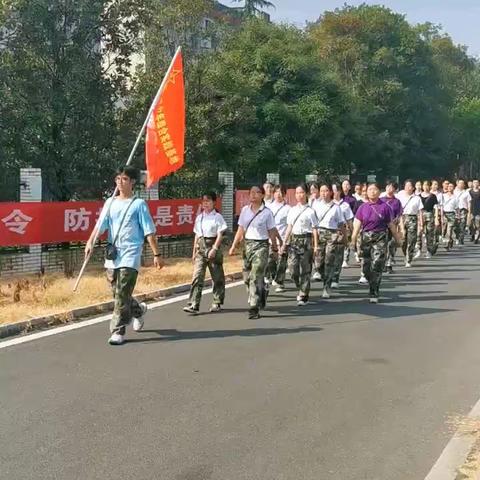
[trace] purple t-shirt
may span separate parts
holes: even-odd
[[[362,226],[362,231],[367,232],[382,232],[387,230],[389,222],[390,224],[394,218],[391,207],[379,199],[376,203],[373,204],[369,202],[361,205],[358,210],[355,218],[361,222]]]
[[[382,197],[381,201],[387,204],[391,209],[393,213],[393,219],[395,219],[399,218],[402,214],[403,210],[401,202],[395,197]]]
[[[344,202],[345,202],[349,205],[352,210],[353,211],[354,211],[356,204],[357,201],[356,200],[353,196],[349,195],[345,195],[344,199],[343,197]]]

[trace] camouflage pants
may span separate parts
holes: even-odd
[[[334,255],[335,260],[334,263],[334,271],[333,275],[332,282],[339,283],[342,266],[345,256],[345,252],[347,248],[345,244],[343,234],[339,233],[337,236],[337,242],[335,246]]]
[[[305,235],[293,235],[290,242],[288,257],[288,267],[293,281],[305,299],[308,299],[311,285],[311,276],[313,256],[312,241],[312,237]]]
[[[438,246],[438,237],[437,232],[438,230],[435,224],[435,212],[423,212],[423,230],[418,239],[417,246],[421,252],[422,246],[422,239],[424,235],[425,237],[426,247],[428,252],[432,255],[436,253]]]
[[[450,249],[453,247],[453,237],[456,226],[456,213],[454,212],[446,212],[444,213],[445,219],[445,230],[444,237],[447,243],[447,248]]]
[[[410,263],[413,258],[416,244],[417,240],[418,230],[418,219],[416,215],[404,215],[403,218],[404,221],[405,235],[402,247],[402,250],[406,258],[406,261]]]
[[[269,280],[273,280],[279,284],[283,286],[285,281],[287,265],[288,254],[286,251],[284,254],[277,257],[272,251],[270,246],[268,265],[267,266],[267,272],[266,276]]]
[[[335,253],[338,243],[338,237],[339,235],[337,231],[320,228],[319,231],[319,250],[315,258],[315,268],[320,274],[324,283],[324,286],[330,288],[333,281],[335,266]]]
[[[385,263],[387,267],[392,267],[395,262],[395,256],[397,249],[397,244],[395,239],[393,236],[392,232],[388,228],[387,235],[387,244],[386,259],[386,263]],[[395,228],[398,229],[398,222],[395,222]]]
[[[363,232],[361,239],[361,247],[363,259],[363,272],[369,283],[370,291],[370,296],[375,297],[379,297],[379,289],[382,277],[382,273],[385,266],[387,247],[387,232]]]
[[[473,215],[472,217],[471,226],[472,236],[472,240],[478,242],[480,235],[480,215]]]
[[[243,276],[245,284],[247,288],[248,296],[248,301],[250,308],[258,310],[263,306],[262,302],[266,297],[264,277],[265,278],[269,254],[269,245],[267,240],[263,241],[246,240],[243,255]]]
[[[136,299],[132,296],[134,291],[138,275],[138,271],[131,268],[121,268],[117,269],[107,269],[107,279],[111,286],[114,300],[114,309],[110,325],[110,329],[111,333],[125,334],[126,328],[134,317],[139,318],[143,313]]]
[[[206,239],[202,237],[198,239],[197,248],[194,264],[193,276],[192,281],[189,298],[189,304],[197,308],[200,304],[202,296],[202,292],[204,285],[206,271],[208,267],[213,283],[213,303],[221,305],[224,303],[225,293],[225,278],[223,266],[223,254],[219,248],[216,253],[214,260],[209,260],[207,256],[209,251],[215,243],[215,239]]]
[[[465,232],[467,224],[468,210],[466,209],[460,209],[459,214],[457,219],[456,230],[456,234],[457,238],[462,245],[464,242]]]

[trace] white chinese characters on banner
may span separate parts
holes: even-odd
[[[7,229],[14,233],[22,235],[26,234],[26,229],[28,225],[33,219],[27,215],[22,213],[20,209],[14,209],[9,215],[2,219],[2,221],[5,225]]]
[[[158,206],[156,213],[153,217],[154,223],[155,221],[155,226],[165,227],[168,226],[173,226],[173,216],[171,213],[171,206]]]
[[[89,230],[90,226],[90,217],[92,213],[91,211],[88,211],[83,207],[79,209],[66,209],[64,213],[64,231],[67,232],[85,231]]]
[[[189,224],[193,224],[194,222],[193,216],[194,214],[194,207],[190,205],[180,205],[182,206],[178,206],[177,212],[178,222],[177,220],[177,225]]]

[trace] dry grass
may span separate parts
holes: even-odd
[[[480,470],[480,418],[476,417],[453,416],[446,422],[452,434],[454,431],[463,436],[468,436],[472,437],[474,441],[473,446],[463,464],[457,470],[455,480],[476,480],[479,478]]]
[[[37,317],[64,312],[72,309],[111,300],[111,294],[105,278],[104,270],[99,270],[86,273],[77,293],[72,292],[75,279],[67,279],[61,274],[47,274],[44,278],[31,276],[20,279],[0,281],[0,324],[5,324]],[[153,268],[143,268],[140,274],[135,293],[145,293],[171,286],[191,282],[192,264],[190,259],[169,259],[165,267],[159,271]],[[225,258],[225,273],[233,273],[241,270],[241,257]]]

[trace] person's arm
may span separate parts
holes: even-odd
[[[198,236],[199,235],[195,234],[192,251],[192,261],[194,261],[197,253],[198,237]]]
[[[319,248],[319,237],[318,230],[319,229],[315,228],[313,230],[313,243],[314,253],[318,252]]]
[[[397,244],[397,246],[400,246],[402,243],[402,234],[401,236],[394,222],[393,221],[388,224],[389,231],[390,230],[392,234],[392,235],[395,240]]]
[[[107,230],[108,226],[108,219],[107,212],[110,207],[107,200],[100,214],[99,219],[100,219],[95,226],[85,246],[85,258],[89,257],[93,250],[94,246],[93,242],[96,237],[101,235]]]
[[[164,267],[164,262],[159,252],[157,238],[155,234],[149,234],[146,238],[153,253],[154,257],[154,266],[158,269],[160,269]]]
[[[351,244],[353,249],[356,250],[357,241],[361,228],[362,225],[360,220],[356,219],[355,218],[353,226],[353,230]]]
[[[288,246],[289,242],[293,227],[293,225],[289,224],[287,227],[287,228],[285,236],[285,240],[280,250],[280,253],[283,255],[285,252]]]
[[[229,251],[229,255],[232,256],[234,255],[238,244],[242,242],[244,238],[245,231],[243,227],[239,225],[235,236],[233,242]]]

